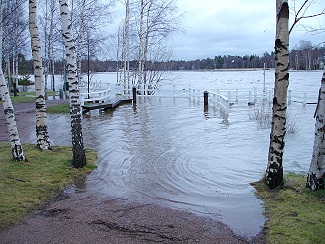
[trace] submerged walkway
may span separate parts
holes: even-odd
[[[123,98],[117,97],[117,98],[109,100],[109,101],[101,103],[90,103],[82,105],[82,113],[86,113],[92,110],[99,109],[107,110],[108,109],[112,109],[118,106],[119,105],[132,102],[132,99],[127,98]]]
[[[35,103],[36,102],[23,102],[25,103],[21,103],[13,104],[14,110],[15,111],[16,123],[18,128],[18,132],[22,142],[24,142],[24,138],[28,137],[30,133],[30,131],[35,131],[36,125],[35,108],[36,110]],[[0,142],[8,142],[9,138],[7,130],[6,123],[4,115],[3,105],[1,103],[0,106]],[[53,105],[60,104],[68,103],[70,101],[67,99],[61,99],[57,100],[47,100],[46,102],[46,106],[48,107]]]

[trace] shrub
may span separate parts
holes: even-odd
[[[33,85],[33,83],[30,79],[30,76],[28,75],[26,75],[24,76],[20,78],[19,77],[18,84],[19,85],[20,85],[24,86]]]
[[[264,129],[271,128],[272,116],[272,107],[270,103],[266,102],[261,102],[257,103],[249,108],[249,119],[257,122],[257,124],[260,128]],[[296,121],[296,116],[292,117],[288,111],[287,114],[287,123],[286,128],[288,133],[295,134],[298,130],[298,129]]]

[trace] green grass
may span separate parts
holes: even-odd
[[[31,92],[20,92],[19,91],[18,96],[14,96],[13,93],[10,96],[12,103],[14,104],[26,102],[30,102],[35,101],[35,91]],[[47,95],[50,96],[54,96],[58,95],[58,92],[52,91],[47,91]],[[0,104],[2,105],[2,103],[0,100]]]
[[[312,191],[308,188],[305,187],[306,181],[306,176],[293,174],[286,174],[284,185],[281,189],[269,190],[263,181],[257,182],[252,184],[256,190],[256,195],[264,201],[265,209],[265,214],[267,218],[266,226],[266,234],[268,243],[325,243],[325,191]]]
[[[11,98],[11,100],[13,104],[15,104],[27,102],[34,102],[35,100],[35,92],[21,92],[20,91],[19,96],[14,97],[12,93]],[[49,106],[47,107],[47,111],[48,113],[57,114],[64,113],[68,113],[70,112],[69,103],[65,103],[67,104],[60,104]],[[53,96],[57,95],[57,92],[53,91],[48,91],[47,94],[49,96]],[[0,100],[0,104],[2,107],[2,103]]]
[[[47,107],[47,112],[49,113],[56,114],[65,113],[69,113],[70,111],[69,103],[64,103],[66,104],[60,104],[54,105]]]
[[[28,162],[13,162],[10,145],[7,143],[0,143],[0,228],[7,227],[20,221],[32,210],[41,207],[47,201],[52,199],[68,185],[78,178],[90,172],[95,169],[96,157],[96,153],[92,150],[86,150],[87,160],[87,166],[81,169],[76,169],[70,166],[70,162],[72,158],[71,147],[54,147],[52,151],[41,151],[36,149],[35,145],[23,145],[24,151]]]
[[[11,95],[10,98],[11,98],[11,102],[14,104],[26,102],[31,102],[35,101],[35,93],[30,95],[29,94],[27,95],[22,95],[20,94],[19,96],[15,96]],[[2,102],[1,103],[2,105]]]

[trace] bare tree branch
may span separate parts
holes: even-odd
[[[297,12],[295,12],[295,16],[294,21],[289,30],[289,34],[291,34],[292,31],[296,25],[304,19],[313,18],[323,15],[325,15],[325,8],[319,13],[314,14],[310,15],[306,15],[305,16],[306,12],[313,2],[314,1],[305,0],[303,4],[301,6]],[[304,12],[301,14],[302,10]],[[309,3],[308,5],[306,4]]]

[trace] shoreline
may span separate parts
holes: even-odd
[[[228,226],[219,221],[206,217],[200,217],[188,211],[177,210],[152,204],[145,204],[136,202],[131,199],[127,199],[96,196],[96,193],[92,193],[82,190],[78,192],[71,191],[71,186],[69,191],[69,187],[51,202],[36,210],[26,217],[22,223],[0,231],[0,239],[5,243],[105,243],[151,243],[155,242],[172,243],[265,243],[265,238],[263,230],[255,237],[249,238],[236,235]]]
[[[259,234],[251,238],[236,235],[230,228],[221,222],[207,217],[202,217],[184,210],[178,210],[153,204],[143,204],[130,199],[125,199],[99,196],[96,192],[91,192],[71,186],[51,202],[36,210],[26,217],[22,223],[0,231],[0,239],[5,243],[60,243],[64,242],[75,243],[105,242],[114,243],[150,243],[159,241],[165,243],[265,243],[264,227]],[[19,135],[23,141],[24,136],[30,134],[30,130],[34,128],[34,103],[14,104]],[[8,141],[5,137],[6,131],[2,106],[0,113],[0,125],[2,129],[0,135],[0,141]],[[66,101],[55,100],[54,102],[46,102],[48,106]]]

